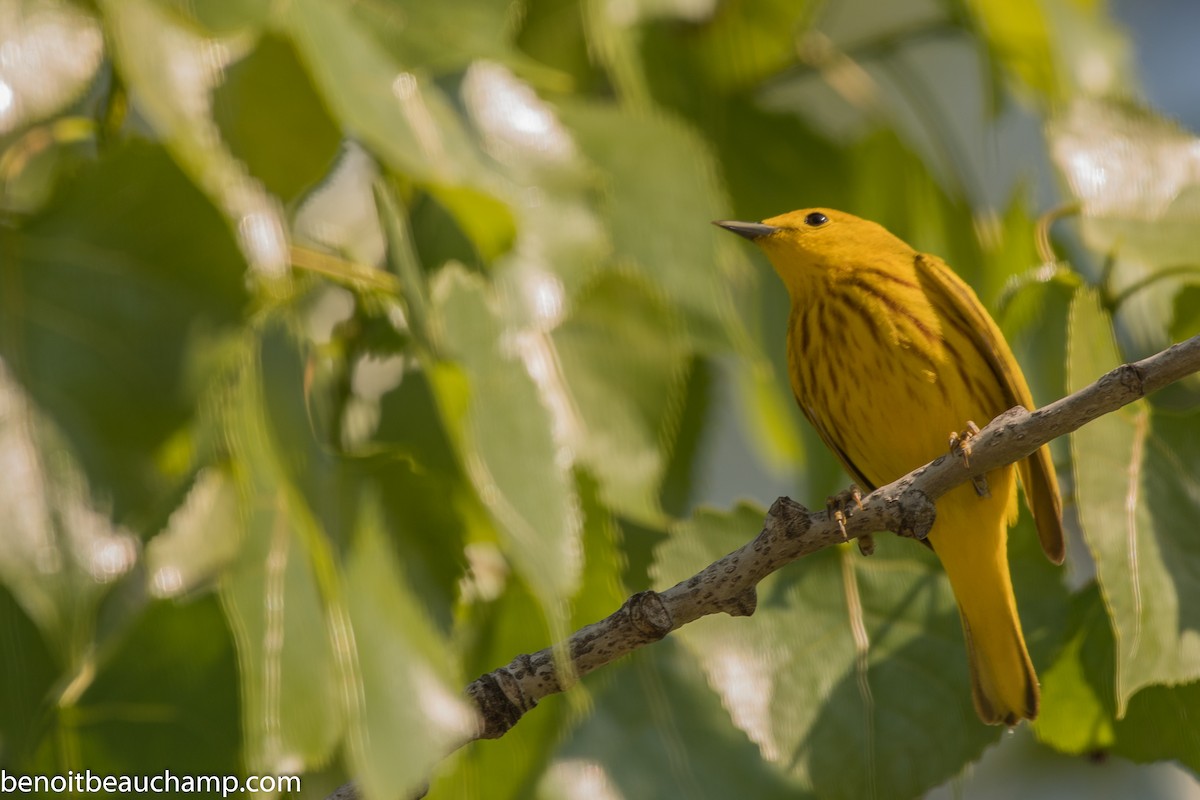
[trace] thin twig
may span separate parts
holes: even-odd
[[[783,496],[773,503],[758,537],[666,591],[634,593],[615,613],[574,633],[565,643],[575,680],[703,616],[719,613],[748,617],[755,611],[757,583],[796,559],[837,543],[885,530],[922,539],[933,525],[935,500],[960,484],[1026,457],[1046,443],[1200,370],[1200,335],[1145,359],[1118,367],[1085,388],[1033,412],[1017,406],[996,417],[972,440],[971,469],[965,469],[962,460],[946,454],[866,496],[845,520],[845,533],[823,508],[815,513]],[[517,656],[513,661],[474,680],[465,691],[479,710],[476,734],[457,746],[482,738],[500,738],[543,698],[568,688],[560,679],[555,654],[561,645]],[[352,784],[345,784],[334,797],[351,800],[359,797]]]

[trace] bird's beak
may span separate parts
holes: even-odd
[[[760,223],[722,220],[713,221],[713,224],[737,234],[749,240],[753,241],[776,232],[778,228]]]

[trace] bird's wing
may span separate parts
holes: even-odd
[[[934,256],[918,254],[915,259],[916,271],[927,291],[939,301],[935,304],[949,315],[956,316],[961,328],[970,332],[973,343],[991,369],[1003,391],[1006,403],[1033,409],[1033,399],[1025,379],[1001,331],[985,310],[971,288],[943,262]],[[1059,490],[1048,447],[1044,446],[1018,464],[1019,474],[1028,504],[1033,512],[1042,548],[1050,560],[1057,564],[1063,563],[1064,547]]]

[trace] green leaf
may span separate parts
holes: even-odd
[[[766,579],[758,588],[758,609],[752,619],[708,617],[682,629],[678,635],[699,662],[739,728],[757,743],[764,758],[785,768],[800,785],[823,798],[911,798],[948,779],[998,737],[998,730],[980,724],[972,707],[958,613],[949,585],[935,559],[915,544],[882,535],[872,558],[862,558],[851,545],[825,549]],[[729,513],[701,512],[677,528],[656,553],[655,582],[660,588],[682,579],[749,540],[761,529],[765,511],[744,505]],[[846,770],[845,753],[856,753],[856,769]]]
[[[688,355],[672,308],[658,295],[648,290],[642,281],[614,275],[603,276],[578,298],[568,319],[553,331],[552,337],[573,404],[579,415],[577,456],[599,480],[601,500],[610,508],[644,524],[656,524],[662,515],[658,500],[667,460],[667,442],[681,410],[684,373]]]
[[[536,652],[553,641],[540,600],[517,575],[509,575],[495,546],[476,542],[466,552],[471,563],[455,638],[463,643],[465,670],[472,677],[509,663],[516,654]],[[476,741],[454,754],[436,772],[429,795],[430,800],[459,800],[486,786],[489,800],[525,800],[530,786],[545,769],[569,719],[569,701],[563,693],[546,697],[501,739]]]
[[[8,56],[0,61],[0,84],[3,88],[3,102],[0,106],[0,134],[7,135],[60,112],[84,93],[101,65],[105,48],[103,33],[95,16],[83,7],[44,0],[25,0],[21,2],[7,2],[4,6],[4,24],[0,29],[0,47]],[[69,42],[70,46],[54,46],[62,42]]]
[[[345,129],[353,134],[395,169],[421,182],[487,187],[489,171],[442,90],[413,69],[418,65],[399,62],[378,43],[370,26],[354,14],[351,7],[317,0],[295,0],[285,11],[283,24],[325,101]]]
[[[221,582],[221,599],[238,647],[247,769],[252,773],[294,772],[326,761],[343,735],[345,678],[337,660],[345,654],[334,649],[330,633],[337,610],[327,610],[321,580],[331,568],[318,545],[324,534],[293,478],[297,449],[279,446],[294,439],[298,428],[267,407],[260,358],[246,359],[225,411],[243,513],[241,550]],[[265,353],[271,359],[273,345],[268,337]]]
[[[547,798],[596,796],[615,797],[686,797],[693,800],[742,797],[776,800],[814,797],[791,782],[778,766],[764,762],[747,736],[731,724],[720,697],[707,686],[686,649],[667,639],[610,668],[603,687],[596,692],[594,709],[554,754],[554,761],[539,780],[537,796]]]
[[[163,448],[191,420],[202,385],[211,376],[213,349],[238,321],[246,300],[243,287],[244,265],[226,223],[158,146],[132,143],[119,148],[65,185],[46,209],[14,231],[0,232],[6,250],[15,255],[0,305],[5,334],[0,337],[0,352],[39,407],[45,410],[68,437],[95,490],[112,496],[115,517],[146,524],[169,482],[162,473]]]
[[[184,15],[210,33],[223,34],[243,32],[248,29],[254,29],[269,22],[271,12],[271,0],[204,0],[200,3],[193,0],[156,0],[160,5],[176,13]]]
[[[1114,643],[1107,613],[1097,586],[1093,585],[1071,598],[1071,619],[1062,649],[1048,669],[1041,673],[1042,708],[1032,728],[1038,740],[1068,754],[1082,755],[1111,747],[1115,740],[1113,665]]]
[[[724,206],[712,176],[717,171],[707,145],[692,129],[666,116],[630,111],[602,103],[573,103],[561,105],[561,113],[585,153],[601,171],[605,189],[603,213],[611,232],[617,266],[635,271],[676,306],[690,341],[699,349],[721,350],[745,344],[743,325],[735,314],[746,279],[745,263],[734,239],[709,224]]]
[[[750,88],[793,65],[797,59],[797,48],[820,3],[791,0],[733,0],[716,7],[710,19],[697,18],[703,6],[681,0],[638,0],[632,4],[644,18],[664,17],[647,26],[642,52],[648,79],[656,82],[683,81],[701,82],[715,93],[729,93]],[[681,61],[689,67],[685,70],[665,68],[668,63],[678,65]]]
[[[622,577],[626,564],[621,531],[610,511],[601,501],[599,488],[595,480],[584,472],[577,471],[576,480],[584,521],[582,530],[583,568],[579,587],[573,606],[572,627],[576,630],[606,617],[621,607],[630,593],[624,585]]]
[[[339,150],[342,132],[330,117],[297,57],[291,43],[274,35],[265,35],[248,56],[230,65],[213,94],[213,116],[233,156],[245,163],[251,174],[263,182],[266,188],[285,201],[291,200],[326,174]]]
[[[146,122],[192,180],[236,225],[240,245],[252,264],[266,276],[277,276],[287,269],[287,245],[280,210],[261,185],[250,177],[244,165],[228,152],[212,114],[212,94],[232,53],[231,42],[209,38],[151,0],[99,0],[112,46],[112,55],[121,78],[128,89],[138,116]]]
[[[1098,587],[1094,584],[1072,598],[1072,625],[1066,644],[1054,664],[1042,674],[1043,712],[1033,727],[1039,740],[1069,754],[1108,752],[1146,763],[1175,758],[1193,770],[1200,770],[1200,733],[1193,721],[1200,712],[1200,682],[1173,687],[1152,686],[1139,690],[1129,701],[1124,719],[1116,720],[1116,699],[1113,692],[1115,644],[1106,608]]]
[[[1200,334],[1200,284],[1194,284],[1183,287],[1175,296],[1174,309],[1169,335],[1173,342],[1180,342]]]
[[[364,791],[371,797],[405,797],[414,795],[429,779],[434,767],[473,729],[474,718],[460,694],[463,681],[448,656],[449,648],[409,587],[391,549],[378,500],[368,492],[345,568],[346,600],[353,629],[362,696],[351,735],[351,763]]]
[[[1165,760],[1177,760],[1195,773],[1200,773],[1200,729],[1194,722],[1200,712],[1200,681],[1176,686],[1154,686],[1143,689],[1131,698],[1124,718],[1117,723],[1117,742],[1113,749],[1114,753],[1137,762],[1150,763]]]
[[[404,59],[406,66],[436,74],[456,72],[481,59],[511,63],[527,62],[509,43],[507,33],[518,15],[509,4],[487,0],[442,0],[433,3],[422,0],[367,0],[353,5],[355,15],[388,52]]]
[[[241,539],[238,496],[235,483],[231,476],[217,468],[208,468],[199,473],[183,503],[171,515],[165,528],[146,545],[144,562],[149,593],[155,597],[181,597],[212,585],[237,556]]]
[[[1157,269],[1185,264],[1200,265],[1200,245],[1193,234],[1200,215],[1200,184],[1193,165],[1200,163],[1196,137],[1176,124],[1135,105],[1081,98],[1072,103],[1051,123],[1048,131],[1053,159],[1082,207],[1082,235],[1087,246],[1100,255],[1119,255],[1122,259]]]
[[[493,295],[479,278],[453,266],[443,269],[433,287],[434,318],[449,352],[461,363],[470,387],[465,419],[456,418],[453,384],[435,378],[433,386],[470,480],[501,531],[507,556],[548,610],[573,593],[579,576],[579,510],[570,475],[569,452],[556,437],[556,430],[565,424],[569,401],[554,366],[552,341],[544,333],[506,328]],[[543,383],[534,382],[534,369]]]
[[[102,660],[93,679],[76,704],[60,708],[58,740],[73,744],[60,764],[78,772],[86,768],[100,774],[156,775],[167,765],[177,775],[242,775],[239,699],[236,689],[237,662],[230,634],[215,596],[209,595],[187,603],[160,601],[149,604],[117,647]]]
[[[1041,5],[1035,0],[966,0],[965,4],[993,58],[1018,80],[1046,100],[1053,101],[1060,97],[1062,85],[1055,72],[1055,62],[1049,27]]]
[[[8,768],[31,774],[32,769],[21,769],[37,748],[55,706],[53,687],[59,676],[59,670],[39,630],[6,585],[0,584],[0,650],[4,657],[0,659],[0,733],[4,748],[3,759]]]
[[[0,518],[5,519],[4,546],[0,548],[0,580],[36,627],[59,669],[72,678],[90,669],[90,652],[94,645],[97,608],[114,583],[136,565],[139,543],[131,531],[113,521],[95,501],[69,443],[23,393],[0,362],[0,451],[3,455],[6,480],[0,481]]]
[[[498,185],[509,212],[466,194],[433,188],[436,199],[451,211],[485,257],[503,254],[502,246],[513,248],[497,266],[497,276],[520,301],[511,307],[541,324],[557,321],[567,300],[586,284],[610,250],[607,232],[596,210],[592,169],[558,110],[537,95],[533,88],[499,63],[477,62],[464,75],[457,91],[481,147],[491,156],[502,179]]]
[[[1116,634],[1116,692],[1118,716],[1123,716],[1131,696],[1142,687],[1158,683],[1176,684],[1200,679],[1200,592],[1191,576],[1200,572],[1200,547],[1190,521],[1200,516],[1200,487],[1193,476],[1200,472],[1200,441],[1195,435],[1198,418],[1155,413],[1144,399],[1103,417],[1070,436],[1080,520]],[[1122,362],[1112,337],[1111,324],[1094,290],[1079,290],[1073,303],[1069,331],[1068,390],[1075,391]]]

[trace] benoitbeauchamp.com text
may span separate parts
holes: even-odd
[[[90,770],[69,771],[64,775],[13,775],[0,768],[0,796],[9,794],[126,793],[133,795],[160,794],[204,794],[228,797],[243,794],[286,792],[300,792],[300,776],[248,776],[244,779],[231,775],[177,775],[168,770],[152,775],[103,775],[94,773]]]

